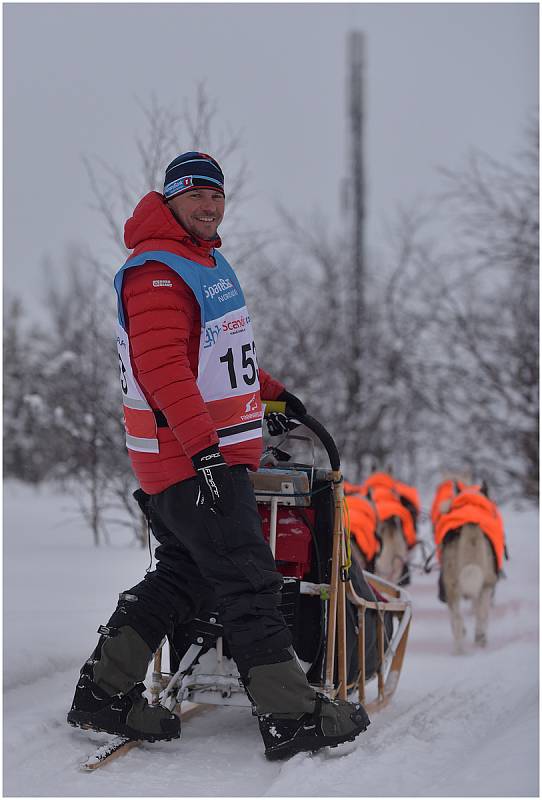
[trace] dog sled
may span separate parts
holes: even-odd
[[[273,437],[264,453],[261,468],[251,477],[264,532],[284,581],[281,597],[281,610],[292,635],[295,652],[312,686],[330,698],[358,699],[370,713],[387,706],[397,687],[405,655],[411,618],[411,602],[405,590],[360,568],[350,557],[350,534],[345,504],[339,453],[332,437],[320,422],[307,415],[297,421],[301,424],[279,437]],[[160,703],[184,719],[202,709],[217,706],[251,707],[224,638],[218,613],[212,609],[190,623],[176,628],[155,654],[149,692],[154,703]],[[134,741],[117,739],[90,758],[82,768],[94,769],[134,745]],[[298,446],[311,451],[311,459],[293,460],[286,450]],[[285,403],[266,403],[266,413],[285,412]],[[324,453],[329,466],[316,467],[316,449]]]

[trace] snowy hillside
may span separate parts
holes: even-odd
[[[373,717],[370,729],[356,740],[356,749],[341,758],[300,755],[283,764],[265,761],[256,721],[246,709],[221,708],[186,721],[181,741],[142,746],[94,773],[81,773],[77,765],[105,738],[95,734],[94,742],[65,723],[79,668],[95,644],[98,624],[106,622],[119,592],[140,580],[149,560],[147,552],[126,546],[120,535],[109,548],[95,549],[82,523],[70,512],[71,498],[7,482],[4,488],[4,796],[431,796],[538,796],[538,518],[536,512],[503,509],[511,559],[505,566],[507,578],[499,583],[490,621],[488,649],[481,651],[470,645],[466,656],[452,656],[452,641],[446,608],[436,598],[436,573],[426,576],[415,574],[411,588],[414,610],[412,631],[401,682],[391,706]]]

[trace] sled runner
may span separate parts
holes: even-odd
[[[265,537],[274,555],[277,568],[284,577],[280,609],[292,634],[294,649],[311,685],[331,699],[358,699],[370,712],[385,707],[396,690],[404,660],[411,618],[411,603],[404,590],[359,568],[350,558],[350,539],[338,450],[330,434],[316,419],[306,415],[299,426],[273,441],[264,454],[261,468],[251,476]],[[162,646],[155,655],[150,692],[153,700],[185,718],[185,708],[231,705],[252,708],[241,683],[235,662],[230,658],[217,611],[211,609],[189,624],[178,626],[168,638],[169,670],[163,670]],[[311,463],[292,461],[285,448],[296,447],[299,440],[312,449]],[[331,468],[315,467],[315,449],[322,446]],[[285,413],[285,403],[267,403],[266,412]],[[120,741],[114,752],[117,756],[125,744]]]

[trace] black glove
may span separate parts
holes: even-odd
[[[300,399],[285,390],[275,399],[286,403],[285,413],[279,412],[271,412],[266,417],[268,431],[271,436],[277,436],[287,432],[297,427],[297,423],[292,421],[291,417],[297,418],[302,417],[306,414],[306,408]]]
[[[271,412],[266,415],[266,422],[268,431],[270,436],[279,436],[299,426],[298,424],[289,419],[283,412]]]
[[[286,402],[286,415],[300,419],[302,417],[308,412],[305,406],[299,398],[285,390],[275,399]]]
[[[235,503],[235,489],[230,469],[224,460],[217,444],[213,445],[192,456],[192,462],[198,478],[199,488],[196,502],[196,506],[206,506],[216,513],[226,516],[231,516]]]

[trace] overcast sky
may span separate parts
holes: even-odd
[[[458,166],[470,147],[482,148],[498,159],[509,159],[520,148],[529,113],[536,112],[538,99],[538,4],[214,4],[27,4],[5,3],[4,9],[4,286],[26,297],[34,313],[43,293],[41,261],[45,255],[61,261],[68,241],[86,241],[103,256],[106,239],[98,216],[89,209],[90,194],[81,156],[99,156],[128,173],[137,166],[134,138],[143,119],[136,100],[147,100],[153,91],[160,102],[182,110],[184,101],[194,97],[196,82],[205,80],[209,95],[218,103],[220,122],[242,131],[254,198],[246,212],[251,226],[268,225],[277,200],[304,218],[317,207],[339,221],[339,185],[347,170],[346,83],[346,35],[351,28],[365,32],[367,49],[365,151],[368,180],[369,243],[377,247],[383,220],[398,204],[433,192],[438,188],[437,165]]]

